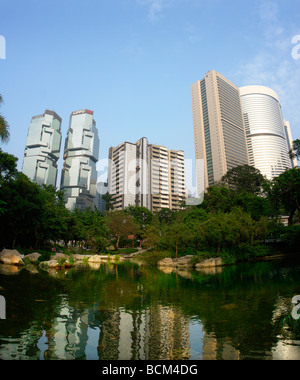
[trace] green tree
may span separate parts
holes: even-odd
[[[270,204],[270,200],[266,197],[260,196],[256,194],[243,192],[245,193],[237,194],[234,200],[234,205],[239,207],[245,212],[251,215],[251,217],[257,221],[264,216],[269,216],[271,213],[272,205]]]
[[[235,193],[231,190],[226,187],[222,186],[210,186],[204,196],[204,201],[199,207],[205,209],[207,213],[230,212],[234,205],[234,201]]]
[[[160,222],[165,224],[168,225],[170,224],[174,217],[174,211],[168,208],[162,208],[161,210],[157,211],[156,212],[158,216]]]
[[[18,174],[17,167],[17,163],[18,159],[14,156],[10,154],[3,152],[0,148],[0,186],[3,180],[7,180],[12,177],[16,176],[17,172]]]
[[[130,215],[135,219],[136,223],[138,223],[141,229],[145,228],[146,226],[151,224],[153,217],[153,216],[152,212],[148,209],[144,207],[136,206],[127,206],[124,211]]]
[[[40,187],[39,197],[42,204],[43,205],[40,211],[40,219],[39,224],[36,230],[36,237],[38,242],[38,246],[42,246],[46,241],[51,240],[56,241],[60,240],[64,240],[64,238],[67,228],[68,211],[65,207],[64,199],[62,191],[58,190],[52,185],[44,185]]]
[[[268,197],[272,203],[276,204],[278,211],[281,205],[289,215],[289,225],[291,226],[293,221],[293,217],[297,211],[300,216],[300,168],[294,168],[293,169],[289,169],[282,173],[278,177],[274,178],[270,186],[269,191]]]
[[[261,173],[260,171],[252,166],[246,165],[241,165],[234,168],[230,170],[222,177],[221,182],[231,189],[236,193],[241,193],[245,192],[253,194],[258,194],[262,193],[264,184],[267,180]]]
[[[12,178],[16,176],[18,172],[17,169],[17,158],[14,156],[7,153],[4,153],[0,148],[0,188],[7,181]],[[4,214],[6,211],[5,205],[7,205],[7,201],[6,203],[1,197],[1,190],[0,192],[0,214]]]
[[[97,210],[87,209],[83,214],[84,235],[84,239],[91,250],[95,252],[100,251],[104,251],[107,245],[108,241],[108,230],[104,222],[104,218],[102,214]]]
[[[298,140],[293,141],[293,147],[294,149],[289,151],[289,154],[291,159],[296,158],[300,158],[300,139],[296,139]]]
[[[143,246],[147,247],[148,248],[154,248],[154,253],[156,253],[157,248],[160,241],[161,240],[160,231],[159,227],[156,225],[147,225],[143,231],[142,234],[143,242]]]
[[[246,243],[250,244],[253,243],[254,226],[254,222],[249,214],[245,213],[240,209],[236,208],[231,212],[226,214],[222,213],[212,215],[202,224],[203,234],[203,238],[208,249],[215,249],[219,255],[222,248],[226,248],[239,247],[242,243]]]
[[[187,226],[183,222],[183,218],[184,220],[185,213],[180,211],[175,213],[172,220],[165,231],[165,244],[174,251],[175,249],[175,254],[176,258],[178,257],[178,253],[180,248],[183,249],[185,248],[189,234],[189,230]]]
[[[84,212],[76,208],[73,212],[69,211],[67,215],[67,228],[65,232],[63,240],[64,240],[66,245],[69,241],[70,242],[75,245],[84,241],[85,237],[84,213]]]
[[[110,211],[105,217],[105,223],[111,233],[115,238],[116,242],[115,243],[115,250],[118,250],[119,244],[121,238],[126,238],[130,235],[137,235],[140,230],[138,225],[132,216],[127,214],[122,210]]]
[[[107,192],[107,193],[102,195],[102,199],[106,202],[105,206],[105,210],[107,211],[114,210],[113,200],[112,195]]]
[[[0,114],[0,141],[4,142],[8,142],[10,136],[9,127],[9,126],[5,118]],[[0,106],[2,102],[3,104],[3,99],[0,93]]]
[[[43,221],[42,214],[44,209],[43,198],[41,195],[41,188],[36,184],[32,182],[22,173],[18,173],[15,179],[5,181],[0,188],[0,197],[6,204],[3,208],[5,209],[5,213],[0,217],[1,225],[0,235],[2,245],[14,247],[18,244],[25,246],[35,246],[40,238],[39,231],[44,228],[42,225]]]
[[[201,208],[196,207],[192,207],[192,208],[187,210],[187,211],[183,217],[183,221],[182,222],[184,226],[186,231],[187,231],[186,242],[189,246],[194,247],[195,250],[199,250],[202,242],[202,232],[201,227],[203,222],[207,220],[209,217],[205,210]]]

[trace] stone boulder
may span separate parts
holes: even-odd
[[[11,265],[16,265],[21,266],[25,265],[22,259],[22,257],[20,253],[16,250],[3,249],[3,250],[0,254],[0,262],[4,264]]]
[[[34,252],[30,254],[24,256],[24,259],[28,259],[29,261],[35,263],[33,262],[37,262],[37,261],[41,255],[41,254],[38,253],[38,252]]]
[[[88,260],[89,263],[101,263],[102,261],[101,257],[97,255],[93,255],[95,256],[91,256]]]
[[[165,258],[161,260],[157,263],[158,268],[159,267],[174,267],[174,263],[172,259],[170,258]]]
[[[179,269],[182,268],[193,268],[194,266],[193,257],[195,256],[191,255],[189,255],[173,260],[174,264],[175,267]]]
[[[196,265],[196,269],[212,268],[222,266],[224,265],[222,258],[218,257],[220,258],[213,258],[205,260],[197,264]]]
[[[57,253],[51,257],[51,260],[66,259],[66,261],[69,257],[69,256],[64,254],[60,252]]]
[[[58,263],[56,259],[52,259],[48,261],[44,261],[39,264],[42,266],[44,266],[50,268],[56,268],[58,267]]]

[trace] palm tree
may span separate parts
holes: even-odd
[[[106,211],[113,210],[114,210],[113,200],[112,199],[112,195],[107,192],[106,194],[102,195],[102,199],[106,201],[105,209]]]
[[[4,142],[8,142],[10,136],[9,127],[8,123],[7,122],[4,117],[0,114],[0,141]],[[3,103],[3,99],[0,93],[0,104]]]

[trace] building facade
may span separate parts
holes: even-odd
[[[147,172],[147,164],[148,160],[147,156],[148,142],[146,138],[142,138],[135,143],[125,142],[122,143],[116,147],[110,147],[109,152],[108,179],[108,192],[112,197],[112,201],[115,210],[121,210],[130,205],[145,207],[149,209],[149,200],[147,196],[149,193],[149,186]]]
[[[289,153],[295,153],[294,145],[293,143],[293,139],[292,135],[289,121],[285,120],[284,121],[284,126],[287,143]],[[294,168],[298,167],[298,164],[296,156],[291,158],[291,167]]]
[[[186,193],[185,184],[185,172],[184,151],[178,151],[170,150],[162,146],[154,145],[149,145],[148,151],[148,155],[150,178],[150,208],[152,211],[166,208],[173,210],[178,210],[182,208],[182,204],[185,200]]]
[[[248,153],[249,151],[249,163],[256,168],[270,180],[278,176],[287,169],[292,167],[292,163],[288,153],[291,147],[292,141],[289,123],[284,121],[279,98],[275,91],[265,86],[246,86],[240,88],[240,93],[242,104],[244,121],[246,130]]]
[[[228,170],[240,165],[244,165],[249,163],[246,140],[241,101],[238,87],[216,71],[209,71],[202,80],[198,81],[191,86],[195,150],[196,162],[199,160],[204,160],[204,186],[199,182],[203,180],[203,173],[196,173],[197,179],[198,194],[203,187],[205,189],[221,179],[226,174]]]
[[[111,147],[109,151],[108,180],[108,191],[112,198],[115,210],[120,210],[125,208],[130,205],[144,207],[152,211],[164,208],[176,209],[180,209],[181,203],[185,198],[184,152],[180,151],[173,151],[161,146],[149,145],[147,138],[144,137],[135,143],[124,142],[116,147]]]
[[[22,170],[22,172],[30,178],[34,182],[40,185],[51,185],[56,187],[57,177],[57,161],[59,160],[61,143],[61,125],[62,119],[54,111],[46,110],[43,115],[33,116],[29,126],[25,149]]]
[[[83,110],[75,111],[71,113],[69,128],[65,142],[64,157],[64,161],[61,179],[61,190],[64,190],[66,207],[71,210],[78,209],[83,211],[90,207],[92,209],[97,208],[97,175],[96,166],[99,154],[99,138],[92,110]]]

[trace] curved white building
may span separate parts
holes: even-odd
[[[278,176],[288,168],[292,167],[288,152],[288,146],[284,123],[279,98],[275,91],[265,86],[246,86],[240,88],[240,92],[246,132],[249,160],[249,164],[260,170],[263,175],[270,179]]]

